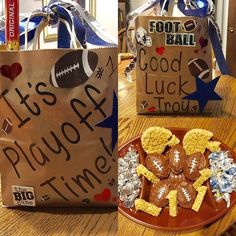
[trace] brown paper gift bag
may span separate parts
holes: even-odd
[[[137,16],[135,24],[136,29],[137,65],[136,69],[137,77],[137,110],[138,114],[180,114],[199,113],[199,106],[197,101],[182,99],[186,96],[196,91],[196,86],[195,77],[198,77],[206,83],[212,81],[212,56],[208,28],[208,18],[188,17]],[[203,112],[210,112],[213,101],[209,101]]]
[[[2,66],[0,86],[1,90],[1,105],[0,116],[2,127],[0,139],[1,157],[0,163],[3,205],[12,207],[17,206],[111,206],[116,205],[117,188],[116,183],[117,172],[116,167],[116,148],[112,151],[112,129],[103,122],[114,116],[116,108],[116,97],[115,93],[117,80],[114,66],[117,62],[117,48],[103,48],[90,50],[51,50],[16,52],[1,52],[0,65]],[[80,77],[69,75],[69,66],[73,75],[73,65],[83,66],[82,58],[87,58],[90,62],[91,69],[94,70],[89,78],[81,67]],[[72,78],[74,83],[82,84],[73,88],[63,88],[69,83]],[[59,88],[54,86],[56,82],[55,78],[58,72],[63,80],[57,80]]]
[[[0,146],[1,158],[0,163],[3,205],[11,207],[16,206],[112,206],[116,205],[117,188],[116,183],[117,174],[116,165],[116,148],[112,149],[112,135],[115,131],[103,122],[115,116],[116,97],[115,93],[117,80],[114,66],[117,62],[117,48],[101,48],[90,50],[52,50],[13,52],[1,52],[0,64],[1,68],[1,79],[0,83],[1,95],[0,101],[1,105],[0,116],[2,127],[0,139]],[[86,56],[93,74],[89,77],[84,72]],[[76,65],[80,67],[80,76],[72,76]],[[71,88],[65,88],[71,83],[70,79],[79,86]],[[59,87],[54,87],[57,82]],[[86,73],[90,73],[88,67]]]
[[[118,121],[117,82],[117,48],[115,44],[108,43],[101,46],[96,46],[91,49],[61,49],[39,50],[12,52],[0,52],[0,78],[0,121],[1,125],[0,136],[0,164],[2,195],[3,205],[7,207],[32,206],[46,207],[51,206],[58,206],[63,207],[68,206],[83,207],[98,206],[117,206],[117,200],[117,125]],[[33,50],[37,45],[37,37],[44,28],[53,21],[49,19],[59,13],[54,6],[45,12],[35,12],[34,16],[44,16],[35,33],[33,44]],[[91,29],[99,31],[97,23],[94,28],[90,21],[97,22],[75,2],[71,2],[74,10],[78,10]],[[65,22],[65,18],[58,18],[64,23],[70,35],[74,48],[79,44],[73,28],[70,24]],[[63,3],[57,3],[56,7],[60,7],[62,13],[68,12]],[[25,33],[27,38],[27,27]],[[25,45],[27,49],[27,40]]]

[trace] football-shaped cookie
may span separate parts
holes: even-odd
[[[197,26],[197,22],[195,20],[191,19],[189,20],[188,20],[184,22],[182,27],[184,31],[189,32],[193,31]]]
[[[186,179],[183,173],[183,172],[177,175],[172,172],[171,172],[168,178],[168,182],[170,186],[171,191],[172,190],[176,190],[177,186],[182,182],[186,182]]]
[[[159,178],[166,178],[168,177],[170,173],[169,160],[168,158],[161,154],[156,154],[158,155],[148,155],[146,158],[146,167],[154,174]]]
[[[190,73],[195,77],[197,77],[203,80],[207,79],[209,77],[210,73],[210,72],[209,68],[207,64],[204,60],[198,58],[194,58],[190,60],[189,59],[188,65]]]
[[[181,207],[186,208],[191,208],[193,204],[197,194],[196,190],[193,187],[190,183],[186,182],[181,182],[177,187],[177,197],[178,203]]]
[[[197,179],[200,175],[199,171],[205,168],[206,162],[205,157],[202,153],[198,152],[191,155],[186,158],[186,166],[184,170],[184,174],[187,180],[192,180],[192,181]]]
[[[2,126],[2,130],[5,135],[6,135],[10,134],[13,128],[13,125],[11,120],[9,119],[11,118],[6,118],[3,123]]]
[[[159,207],[163,207],[167,205],[168,203],[168,199],[166,198],[170,190],[169,185],[167,181],[161,181],[156,184],[153,184],[150,191],[150,203],[151,203]]]
[[[167,151],[166,155],[169,159],[171,171],[176,174],[180,174],[183,170],[185,166],[185,162],[186,156],[185,150],[183,148],[180,144],[178,144],[174,146]]]
[[[50,79],[51,84],[55,87],[66,88],[72,88],[81,85],[87,81],[92,75],[97,66],[98,62],[98,56],[95,52],[87,50],[76,50],[78,51],[73,51],[66,54],[59,59],[53,67],[51,72]]]

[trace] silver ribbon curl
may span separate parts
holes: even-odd
[[[124,72],[129,81],[131,81],[131,72],[135,69],[136,65],[137,50],[132,36],[131,29],[132,22],[134,22],[137,17],[147,10],[153,7],[159,3],[161,1],[159,0],[150,0],[146,3],[145,3],[132,12],[127,15],[127,25],[126,29],[127,41],[127,46],[129,50],[132,54],[134,58],[129,65],[125,68],[125,72]]]

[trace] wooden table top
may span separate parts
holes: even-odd
[[[175,127],[188,128],[201,128],[209,130],[213,132],[215,137],[223,142],[234,151],[236,152],[236,119],[204,118],[165,118],[135,118],[134,119],[124,118],[119,119],[119,146],[120,146],[132,138],[140,134],[147,128],[153,126]],[[175,236],[179,235],[192,236],[205,236],[203,235],[215,236],[220,235],[228,229],[236,220],[236,206],[234,206],[226,215],[217,221],[212,224],[191,232],[175,233],[156,231],[143,226],[133,222],[119,213],[118,216],[118,230],[120,236],[155,236],[170,235]]]
[[[89,209],[75,208],[51,208],[39,209],[35,208],[27,209],[14,209],[0,208],[0,235],[3,236],[48,236],[46,235],[55,236],[73,236],[71,235],[80,236],[94,235],[103,236],[113,236],[117,235],[117,208],[113,208],[97,209],[93,208]]]
[[[136,95],[135,70],[132,75],[134,82],[129,82],[124,74],[125,67],[129,64],[129,60],[123,60],[119,66],[118,74],[118,84],[119,106],[119,118],[136,118]],[[222,97],[223,97],[223,101],[215,103],[212,108],[213,112],[210,116],[213,117],[222,117],[226,118],[228,117],[232,117],[236,118],[236,79],[232,77],[228,76],[222,76],[218,83],[215,91]],[[215,72],[213,72],[215,78],[217,76]],[[203,116],[206,117],[206,115]]]

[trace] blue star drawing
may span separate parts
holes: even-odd
[[[113,152],[116,145],[118,138],[118,99],[115,92],[113,92],[113,107],[111,116],[107,118],[101,122],[95,125],[98,127],[107,128],[113,129],[112,130],[112,150]]]
[[[214,91],[217,84],[220,78],[220,76],[216,78],[208,83],[203,82],[200,78],[196,77],[196,82],[197,90],[193,93],[184,97],[184,98],[181,99],[190,100],[195,100],[199,102],[199,106],[200,112],[203,112],[204,109],[208,102],[208,101],[213,100],[224,100]]]

